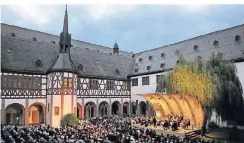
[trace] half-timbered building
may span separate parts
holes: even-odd
[[[64,19],[63,29],[60,36],[53,35],[6,24],[1,23],[1,116],[2,123],[11,124],[27,125],[34,124],[44,124],[59,127],[62,116],[68,113],[74,113],[79,119],[117,114],[153,115],[154,112],[150,104],[143,98],[136,94],[151,93],[155,91],[158,81],[163,79],[161,75],[174,67],[177,62],[176,52],[181,52],[188,58],[200,57],[207,60],[213,51],[223,53],[225,58],[235,61],[238,67],[238,73],[243,84],[243,66],[238,65],[243,64],[244,52],[244,25],[241,25],[223,30],[204,35],[177,43],[138,53],[132,53],[120,50],[117,43],[111,48],[72,39],[68,29],[68,14],[66,9]]]

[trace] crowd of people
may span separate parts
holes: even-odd
[[[1,125],[1,136],[4,141],[8,143],[206,143],[203,141],[192,140],[186,137],[177,137],[173,135],[164,135],[162,134],[158,135],[155,130],[143,128],[136,127],[136,123],[142,123],[146,120],[143,120],[139,117],[130,116],[125,117],[119,116],[107,116],[109,117],[97,118],[93,118],[88,120],[84,120],[81,124],[74,126],[67,126],[59,128],[52,128],[48,126],[41,126],[19,127],[11,125]]]

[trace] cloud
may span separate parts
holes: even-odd
[[[117,14],[130,12],[134,10],[135,10],[136,6],[134,5],[121,6],[115,5],[89,5],[91,6],[86,6],[85,8],[87,13],[86,14],[90,15],[93,20],[100,20],[105,18],[109,18],[113,16],[116,16]]]
[[[53,16],[55,16],[55,11],[54,7],[45,5],[9,5],[4,7],[11,12],[16,16],[17,16],[20,22],[21,19],[22,23],[24,22],[30,22],[34,23],[38,25],[42,25],[47,24],[51,22]]]

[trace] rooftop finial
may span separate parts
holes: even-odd
[[[64,18],[63,31],[63,32],[67,32],[68,34],[68,16],[67,7],[67,3],[66,5],[65,15]]]

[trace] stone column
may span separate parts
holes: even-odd
[[[131,115],[132,111],[132,105],[131,107],[132,102],[131,101],[131,97],[128,105],[128,115]]]
[[[25,126],[28,127],[29,121],[29,99],[26,99],[25,102]],[[52,116],[52,115],[51,114],[51,116]]]
[[[111,114],[111,109],[112,111],[111,106],[111,98],[109,98],[108,113],[109,117]]]
[[[1,99],[1,122],[2,124],[6,124],[6,119],[5,106],[5,99]]]
[[[121,105],[120,109],[121,107],[120,112],[122,116],[123,114],[123,98],[121,98]]]
[[[96,111],[96,117],[99,117],[100,113],[99,108],[99,102],[97,97],[96,104],[96,109],[97,113]]]
[[[85,117],[84,111],[85,112],[84,98],[82,98],[82,102],[81,109],[80,114],[81,112],[81,118],[84,119]]]

